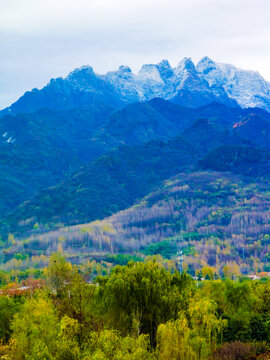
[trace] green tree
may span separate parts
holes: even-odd
[[[204,278],[210,280],[214,280],[215,274],[217,271],[214,267],[206,266],[204,267],[203,267],[201,271]]]
[[[75,360],[80,359],[80,349],[79,340],[80,326],[77,320],[67,317],[69,316],[65,316],[61,319],[60,326],[60,331],[58,336],[57,357],[58,360]]]
[[[19,309],[21,305],[19,298],[16,302],[13,298],[10,298],[6,296],[0,296],[0,338],[2,342],[6,343],[9,339],[11,335],[11,322],[15,314]]]
[[[178,312],[187,306],[190,296],[195,290],[194,282],[191,277],[185,274],[181,277],[178,272],[173,274],[154,262],[140,263],[135,263],[131,262],[126,266],[118,266],[113,269],[110,277],[100,277],[97,279],[98,285],[98,302],[101,303],[101,310],[109,323],[125,335],[126,335],[136,322],[138,334],[150,334],[150,340],[152,345],[154,344],[156,331],[159,324],[170,319],[176,319]]]
[[[41,360],[48,359],[46,360],[56,359],[57,349],[57,342],[59,330],[59,325],[57,317],[54,310],[52,302],[48,299],[44,298],[31,298],[25,302],[20,311],[16,314],[12,323],[12,327],[13,333],[12,338],[14,342],[13,354],[13,358],[17,360],[21,360],[25,359],[30,360]]]
[[[1,287],[8,284],[11,280],[10,276],[7,272],[3,271],[0,271],[0,287]]]
[[[188,310],[180,312],[179,317],[176,321],[170,321],[165,324],[161,324],[158,328],[157,335],[157,347],[160,360],[186,360],[184,359],[195,360],[208,359],[210,355],[215,348],[217,343],[217,335],[222,332],[223,329],[226,325],[226,321],[218,318],[216,314],[216,305],[213,301],[203,298],[199,298],[197,295],[191,302]]]
[[[99,360],[142,360],[140,359],[149,360],[154,360],[153,354],[148,350],[149,346],[149,340],[147,335],[141,335],[136,338],[129,336],[125,337],[121,337],[120,333],[115,330],[104,330],[100,332],[92,332],[90,337],[90,341],[87,349],[84,354],[84,359]]]
[[[187,359],[192,360],[197,360],[197,357],[196,353],[191,345],[191,329],[189,328],[187,319],[182,316],[175,321],[170,321],[165,324],[160,324],[157,331],[157,340],[158,358],[161,360],[168,360],[166,359],[175,360],[183,360]]]
[[[78,270],[76,266],[73,266],[71,273],[69,275],[69,282],[65,286],[64,291],[62,291],[61,299],[58,299],[57,304],[57,308],[60,316],[67,316],[76,320],[78,324],[78,332],[77,334],[79,345],[82,346],[84,340],[88,335],[89,331],[99,328],[99,322],[97,317],[94,311],[94,307],[93,302],[96,286],[92,284],[86,283],[82,274]]]
[[[62,294],[65,290],[66,286],[70,281],[72,274],[72,267],[70,263],[68,263],[63,255],[59,253],[54,253],[50,258],[49,265],[45,273],[46,273],[47,283],[52,290],[55,291],[57,296],[61,296]]]

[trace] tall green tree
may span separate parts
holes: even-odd
[[[55,253],[51,255],[48,268],[46,270],[46,277],[48,286],[55,292],[57,296],[61,296],[64,291],[65,291],[66,285],[70,282],[72,275],[72,268],[71,264],[67,262],[64,256],[60,253]]]
[[[150,339],[152,346],[155,342],[155,336],[158,325],[171,319],[176,319],[179,311],[187,306],[190,297],[195,290],[193,281],[189,276],[184,274],[182,277],[177,273],[172,274],[160,265],[154,262],[140,263],[135,263],[131,262],[126,266],[117,266],[112,272],[111,276],[101,277],[97,278],[98,290],[98,295],[97,300],[101,305],[101,311],[106,319],[112,326],[120,331],[125,335],[135,326],[138,334],[150,334]]]
[[[19,312],[15,316],[12,325],[13,334],[12,338],[14,342],[13,357],[16,360],[51,360],[56,359],[57,349],[57,342],[59,330],[59,323],[52,302],[44,296],[36,299],[34,298],[27,300]]]
[[[5,296],[0,296],[0,342],[1,342],[7,343],[11,335],[11,323],[14,316],[19,310],[21,305],[21,299],[16,299],[18,300]]]
[[[141,335],[135,338],[130,336],[122,337],[118,331],[114,330],[104,330],[100,332],[92,332],[91,334],[90,341],[86,347],[83,359],[88,360],[143,360],[154,360],[155,358],[153,353],[149,349],[149,339],[147,335]]]

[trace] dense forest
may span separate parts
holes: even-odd
[[[269,212],[270,118],[269,112],[256,108],[242,109],[236,106],[232,108],[216,102],[195,108],[182,106],[160,98],[153,98],[148,101],[131,103],[119,106],[97,102],[68,109],[39,108],[33,112],[11,113],[2,117],[0,124],[0,170],[2,175],[0,183],[0,270],[12,272],[12,278],[24,279],[27,273],[38,272],[48,265],[50,255],[57,250],[61,250],[72,264],[81,264],[85,261],[107,262],[109,266],[125,264],[131,259],[142,261],[146,256],[158,254],[173,261],[178,248],[185,253],[185,270],[194,277],[206,266],[213,267],[216,274],[221,277],[229,270],[231,276],[269,272],[269,250],[270,228]]]
[[[259,176],[269,177],[269,157],[270,143],[269,132],[270,117],[269,113],[260,109],[229,108],[219,103],[213,103],[194,109],[180,106],[159,98],[136,103],[114,108],[98,103],[69,110],[54,111],[50,109],[41,109],[33,113],[23,113],[1,117],[0,126],[0,168],[2,175],[0,186],[1,203],[0,208],[0,234],[4,242],[10,233],[21,235],[34,229],[36,222],[48,229],[53,229],[60,226],[84,223],[103,218],[134,205],[135,202],[153,191],[166,180],[182,172],[206,169],[225,171],[252,176],[256,182]]]
[[[59,253],[53,253],[48,266],[37,281],[30,277],[24,287],[17,287],[11,283],[1,287],[0,300],[0,315],[1,359],[27,360],[62,359],[60,360],[99,359],[134,359],[194,360],[201,359],[231,360],[250,359],[268,359],[270,354],[270,282],[266,279],[255,281],[242,278],[233,281],[227,278],[216,280],[195,281],[186,273],[180,273],[171,268],[168,261],[159,256],[149,257],[143,262],[130,262],[124,266],[117,265],[106,275],[97,275],[89,262],[81,266],[72,265]]]
[[[11,271],[18,276],[20,272],[31,268],[40,269],[48,264],[50,254],[61,249],[72,263],[81,263],[88,260],[113,264],[124,264],[131,259],[138,261],[149,255],[160,254],[174,263],[177,250],[183,250],[185,271],[194,276],[206,266],[212,267],[217,276],[223,276],[224,272],[230,272],[232,277],[241,274],[266,273],[270,271],[269,259],[270,233],[270,206],[269,181],[265,179],[255,181],[242,176],[225,173],[204,171],[188,174],[180,174],[164,182],[162,186],[144,198],[134,206],[102,220],[63,228],[47,232],[40,224],[36,223],[35,231],[30,235],[21,238],[10,234],[6,243],[2,242],[1,270]]]

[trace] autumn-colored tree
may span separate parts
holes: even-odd
[[[240,275],[240,270],[238,264],[235,262],[231,262],[227,264],[223,267],[223,273],[226,278],[232,279],[236,276]]]
[[[218,318],[216,314],[216,304],[208,299],[195,297],[191,302],[188,310],[180,312],[179,318],[175,321],[169,321],[168,323],[160,325],[157,332],[157,346],[160,360],[183,360],[187,359],[194,360],[208,359],[213,350],[216,348],[217,340],[217,335],[223,331],[223,329],[226,325],[226,321]]]
[[[209,280],[214,280],[215,276],[215,275],[217,272],[216,268],[208,266],[204,266],[206,267],[203,267],[201,271],[204,278],[208,277]]]

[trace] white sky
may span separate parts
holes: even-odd
[[[36,87],[41,88],[53,77],[64,76],[75,67],[88,64],[92,66],[96,72],[102,73],[117,68],[122,64],[128,65],[136,72],[143,63],[155,63],[167,58],[174,67],[184,56],[191,57],[196,62],[206,55],[219,62],[232,63],[239,67],[258,71],[270,82],[270,0],[264,0],[0,0],[0,108],[8,106],[26,91]]]

